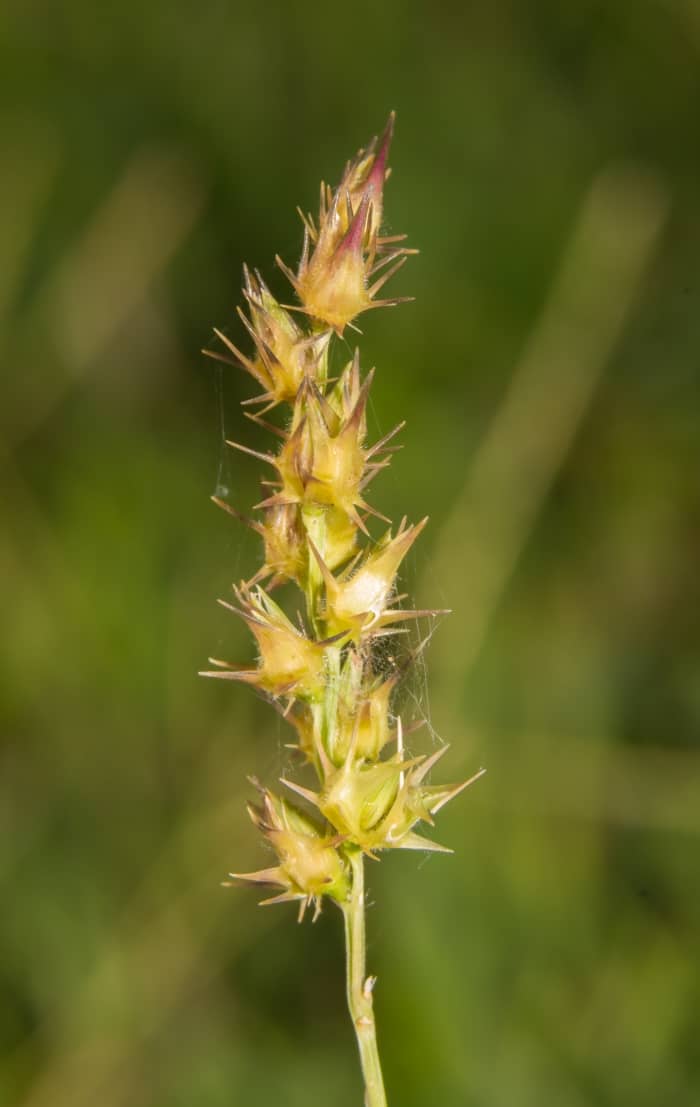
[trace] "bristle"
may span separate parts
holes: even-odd
[[[405,419],[399,423],[390,431],[386,434],[377,442],[373,446],[367,453],[367,458],[371,457],[376,453],[384,449],[386,444],[398,433],[405,428],[406,424]]]
[[[308,789],[307,789],[296,783],[285,778],[280,778],[281,783],[313,805],[318,807],[318,798],[317,794]]]
[[[406,262],[407,258],[402,255],[392,267],[370,286],[369,291],[370,298],[374,298],[388,280],[403,267]]]
[[[295,290],[295,292],[298,288],[298,282],[296,276],[282,260],[278,255],[275,256],[275,262],[290,282]]]
[[[226,439],[226,445],[230,446],[267,463],[275,467],[277,466],[277,459],[270,455],[255,450],[242,444]]]
[[[256,413],[244,412],[244,416],[258,425],[262,427],[270,433],[283,440],[286,440],[287,436],[284,431],[268,421],[262,418],[260,414]]]

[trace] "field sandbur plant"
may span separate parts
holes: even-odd
[[[401,718],[393,712],[395,688],[421,650],[404,651],[401,664],[387,667],[386,638],[406,634],[406,622],[437,612],[412,610],[396,587],[400,565],[427,522],[391,524],[367,499],[369,485],[390,462],[401,423],[374,443],[367,440],[366,412],[373,371],[362,374],[359,351],[336,369],[337,340],[348,330],[360,334],[354,320],[368,310],[401,302],[381,296],[385,284],[413,252],[404,245],[404,235],[382,235],[384,192],[394,120],[391,115],[383,135],[349,162],[335,191],[322,183],[318,219],[302,214],[305,241],[296,273],[277,258],[299,301],[295,306],[279,304],[258,273],[245,272],[244,295],[248,310],[238,310],[253,345],[247,355],[217,330],[224,349],[208,353],[245,369],[255,381],[259,392],[244,404],[249,418],[274,438],[276,450],[262,453],[238,442],[228,444],[259,459],[268,468],[257,519],[243,518],[233,506],[215,497],[217,504],[252,528],[262,539],[263,563],[252,579],[233,588],[233,599],[219,601],[247,624],[257,643],[258,661],[244,665],[213,659],[207,676],[249,684],[285,717],[295,737],[301,768],[310,764],[316,776],[315,788],[284,777],[282,794],[254,781],[260,797],[248,812],[273,852],[275,864],[254,872],[230,874],[233,880],[272,886],[264,905],[297,901],[300,921],[309,908],[315,920],[326,899],[342,910],[345,926],[348,1004],[359,1048],[367,1107],[386,1105],[373,1012],[373,979],[366,971],[364,863],[391,849],[450,852],[416,830],[478,776],[455,785],[428,784],[430,772],[448,747],[412,757],[407,752]],[[292,600],[286,612],[271,596],[276,587],[290,581],[303,596],[304,614]],[[371,537],[368,524],[373,518],[389,526],[377,540]]]

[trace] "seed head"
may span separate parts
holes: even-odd
[[[357,641],[369,636],[394,623],[429,613],[390,608],[390,602],[395,589],[395,578],[401,562],[427,522],[427,517],[416,525],[408,528],[404,518],[395,537],[389,531],[358,567],[351,566],[338,577],[333,576],[317,551],[313,548],[323,574],[326,590],[324,617],[329,634],[347,632]]]
[[[259,688],[275,697],[294,695],[303,699],[313,700],[321,694],[323,688],[324,644],[311,639],[293,625],[281,609],[261,587],[250,589],[244,585],[235,590],[238,607],[221,599],[221,605],[243,618],[255,636],[260,651],[259,666],[253,669],[216,661],[218,669],[200,674],[205,676],[243,681]]]
[[[338,838],[329,838],[306,816],[294,806],[266,789],[261,789],[262,802],[259,807],[249,805],[248,812],[253,822],[272,846],[279,860],[278,866],[244,874],[232,873],[231,878],[250,882],[278,885],[284,889],[283,893],[261,902],[266,905],[295,900],[300,901],[300,922],[307,907],[313,902],[315,906],[314,921],[320,911],[323,896],[329,896],[341,903],[347,896],[348,886],[347,864],[335,847]]]
[[[261,454],[233,441],[228,444],[271,464],[278,472],[277,491],[260,502],[259,508],[296,504],[316,505],[336,511],[334,533],[338,534],[338,512],[347,517],[344,528],[346,535],[350,527],[369,533],[361,513],[378,514],[364,499],[363,489],[389,461],[379,459],[387,444],[385,439],[371,447],[365,447],[366,427],[366,406],[373,373],[369,372],[362,387],[355,387],[360,371],[357,357],[344,371],[337,389],[328,399],[313,381],[306,379],[298,395],[292,424],[278,455]],[[345,538],[341,543],[344,550],[349,546]],[[343,559],[336,557],[336,565]]]
[[[302,914],[310,903],[318,911],[325,896],[345,906],[353,888],[359,851],[375,856],[384,849],[444,849],[415,831],[478,776],[457,785],[428,784],[428,775],[447,747],[425,757],[405,753],[402,726],[392,704],[399,679],[422,649],[405,653],[403,663],[388,676],[376,639],[402,633],[404,621],[438,613],[404,607],[397,581],[404,559],[428,521],[409,526],[404,517],[397,529],[365,499],[370,482],[389,465],[400,423],[375,443],[368,441],[367,410],[374,370],[362,374],[358,350],[338,373],[331,343],[366,310],[400,301],[378,299],[380,289],[413,251],[403,245],[404,236],[383,236],[384,195],[394,120],[392,113],[383,134],[347,164],[335,191],[322,184],[318,218],[302,215],[305,229],[302,257],[295,272],[278,260],[300,299],[296,307],[279,303],[257,271],[244,270],[245,311],[238,311],[253,346],[247,356],[222,333],[216,332],[228,351],[211,355],[235,363],[249,373],[262,391],[245,403],[247,417],[277,440],[274,450],[255,449],[234,441],[228,444],[268,466],[257,516],[249,520],[215,496],[218,505],[253,529],[263,542],[262,564],[248,582],[234,588],[234,602],[220,601],[246,622],[257,644],[257,661],[245,665],[216,661],[204,675],[248,683],[283,715],[296,731],[296,747],[319,779],[316,791],[286,778],[284,784],[315,809],[319,822],[264,788],[260,804],[249,808],[251,818],[277,856],[277,865],[236,878],[279,886],[283,891],[266,902],[298,900]],[[271,589],[285,585],[281,601],[295,586],[302,595],[307,614],[292,618],[270,596]],[[372,517],[383,519],[390,529],[377,542],[370,533]],[[278,405],[289,405],[288,418],[264,415]]]
[[[303,527],[300,518],[298,507],[290,503],[271,506],[265,513],[265,522],[257,525],[264,541],[264,564],[258,576],[271,574],[274,584],[289,579],[300,584],[305,578],[308,561],[308,554]]]
[[[303,381],[307,379],[324,382],[327,375],[327,354],[331,330],[309,336],[304,334],[288,311],[277,302],[258,273],[252,274],[244,266],[244,294],[248,303],[250,319],[239,307],[238,313],[254,344],[255,353],[252,358],[246,357],[225,334],[215,329],[216,335],[233,355],[235,362],[253,377],[264,391],[248,403],[262,403],[261,414],[284,402],[293,402]],[[229,360],[214,351],[204,352],[221,360]]]
[[[422,756],[405,760],[400,749],[388,760],[366,763],[356,758],[357,750],[353,744],[343,765],[328,775],[321,792],[314,793],[288,780],[283,781],[289,788],[316,806],[341,835],[371,854],[384,849],[420,849],[435,852],[451,852],[444,847],[416,833],[413,829],[418,822],[425,821],[433,826],[433,815],[483,774],[483,769],[467,780],[455,785],[429,786],[422,782],[436,763],[447,751],[448,746],[443,746],[429,757]]]
[[[339,766],[345,762],[351,750],[359,761],[375,762],[387,744],[396,737],[391,724],[389,709],[391,694],[398,680],[398,674],[386,680],[368,677],[366,661],[357,649],[350,648],[341,675],[338,691],[337,726],[329,737],[329,756],[334,765]]]
[[[409,250],[393,245],[402,238],[381,239],[379,233],[383,210],[383,188],[388,173],[387,160],[393,131],[394,117],[392,112],[378,149],[376,138],[367,151],[361,150],[347,167],[340,184],[333,194],[322,185],[318,228],[312,218],[302,216],[305,226],[304,248],[296,276],[278,257],[278,263],[292,284],[302,304],[302,311],[341,334],[357,315],[369,309],[403,302],[407,298],[380,300],[375,298],[385,283],[405,261]]]

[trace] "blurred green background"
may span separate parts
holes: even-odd
[[[274,252],[294,263],[302,236],[294,207],[315,208],[320,177],[335,183],[346,159],[398,110],[387,219],[422,249],[390,287],[417,303],[364,317],[363,363],[378,366],[371,423],[375,436],[406,417],[405,449],[374,488],[373,502],[391,516],[432,517],[405,574],[418,603],[455,609],[437,628],[422,670],[403,687],[401,710],[453,744],[445,765],[452,779],[486,765],[489,774],[441,816],[437,838],[455,848],[455,857],[389,856],[370,870],[370,955],[390,1104],[486,1107],[693,1107],[699,1102],[698,1011],[700,775],[699,491],[700,11],[695,0],[355,4],[351,6],[124,0],[117,6],[19,1],[5,6],[1,30],[0,300],[3,642],[0,804],[0,1102],[25,1107],[211,1107],[325,1104],[358,1107],[361,1091],[344,997],[340,916],[330,908],[316,925],[295,926],[293,909],[258,910],[254,891],[218,887],[229,868],[256,868],[266,860],[244,811],[250,772],[272,783],[288,763],[289,730],[246,690],[197,679],[206,656],[252,657],[247,635],[214,601],[256,564],[258,545],[208,502],[222,488],[242,511],[257,499],[258,464],[226,451],[223,435],[261,446],[260,434],[239,413],[249,380],[200,356],[215,324],[243,342],[235,312],[243,260],[260,267],[282,295]],[[414,746],[431,748],[425,727]]]

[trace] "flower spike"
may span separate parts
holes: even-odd
[[[364,858],[378,860],[389,850],[451,852],[422,833],[421,823],[432,827],[441,809],[482,775],[483,769],[456,785],[433,782],[432,775],[449,748],[445,745],[427,754],[408,748],[424,720],[411,718],[404,729],[400,711],[402,683],[428,642],[410,643],[408,625],[415,619],[441,612],[411,608],[399,582],[404,560],[427,524],[427,517],[411,526],[404,517],[397,528],[365,497],[401,447],[395,440],[403,421],[372,443],[367,423],[374,369],[362,372],[359,350],[343,365],[336,340],[367,311],[408,298],[383,299],[385,286],[415,251],[404,244],[405,236],[382,233],[394,113],[382,133],[347,163],[335,190],[322,183],[317,217],[301,213],[304,230],[301,258],[294,270],[276,258],[298,297],[297,305],[279,303],[258,271],[244,268],[244,308],[237,311],[244,342],[216,329],[217,345],[208,355],[243,369],[255,382],[255,395],[242,402],[249,426],[270,436],[268,448],[231,440],[229,446],[265,465],[262,496],[249,518],[216,495],[215,504],[255,532],[263,546],[257,569],[249,580],[234,587],[232,598],[218,601],[247,625],[256,646],[256,659],[239,665],[212,657],[204,676],[248,684],[290,725],[289,764],[280,778],[286,798],[256,783],[261,798],[247,809],[274,861],[254,871],[230,873],[230,880],[269,888],[262,905],[296,902],[301,920],[309,908],[315,920],[323,903],[335,903],[344,915],[348,949],[348,1001],[363,1064],[367,1107],[387,1107],[375,1041],[372,986],[364,965]],[[388,527],[380,539],[372,535],[378,518]],[[317,780],[297,779],[298,764]]]

